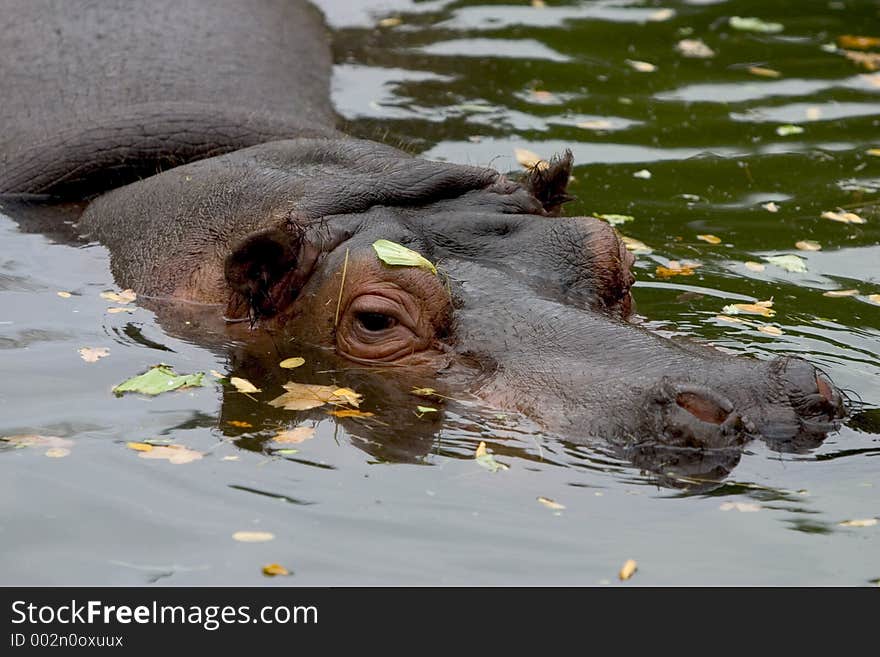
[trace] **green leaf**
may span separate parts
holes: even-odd
[[[416,408],[419,413],[434,413],[439,412],[437,408],[418,405]]]
[[[768,256],[764,257],[765,260],[787,271],[794,273],[804,273],[808,271],[805,261],[800,257],[796,255],[780,255],[778,256]]]
[[[113,391],[118,397],[127,392],[135,392],[150,395],[157,395],[165,392],[182,388],[203,386],[204,373],[199,373],[188,375],[177,375],[172,368],[161,363],[142,374],[127,380],[113,388]]]
[[[732,28],[743,31],[747,31],[763,33],[777,33],[784,30],[784,25],[780,23],[768,22],[756,17],[748,17],[730,16],[729,23]]]
[[[417,252],[397,243],[387,240],[381,239],[374,242],[372,246],[380,260],[389,265],[396,266],[405,266],[416,267],[430,271],[435,275],[437,272],[435,265],[429,261]]]
[[[801,134],[804,132],[804,128],[800,126],[791,124],[787,124],[776,127],[776,134],[780,136],[788,136],[792,135]]]

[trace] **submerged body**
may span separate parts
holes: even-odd
[[[492,405],[521,412],[573,442],[600,439],[635,449],[735,449],[757,435],[784,446],[821,438],[845,412],[841,395],[821,373],[801,359],[783,358],[768,362],[729,356],[707,347],[664,339],[626,321],[631,313],[632,259],[611,227],[592,217],[559,217],[572,161],[566,156],[516,182],[494,170],[426,161],[384,145],[338,133],[328,99],[330,58],[323,26],[314,10],[299,2],[152,3],[137,9],[124,2],[88,3],[6,1],[6,15],[18,17],[0,30],[5,103],[0,106],[0,193],[91,200],[79,221],[80,232],[109,246],[116,282],[151,297],[211,305],[236,336],[261,331],[282,332],[328,350],[353,368],[403,368],[468,390]],[[382,264],[371,245],[381,239],[403,244],[437,265],[441,272]]]

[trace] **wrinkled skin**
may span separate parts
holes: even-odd
[[[69,13],[69,3],[9,2],[5,15],[23,16],[21,24],[0,31],[0,54],[13,73],[12,100],[0,108],[2,122],[17,128],[0,136],[0,189],[1,193],[49,195],[55,199],[92,199],[79,219],[80,232],[109,246],[116,283],[134,288],[165,317],[210,314],[228,335],[244,343],[259,343],[261,335],[292,337],[329,355],[361,378],[381,379],[385,397],[404,396],[415,381],[469,392],[489,406],[523,413],[544,429],[573,442],[609,441],[641,465],[658,469],[686,465],[700,472],[730,470],[747,439],[761,436],[783,450],[815,445],[845,413],[842,396],[827,378],[802,359],[784,358],[763,362],[657,336],[626,320],[631,314],[632,259],[611,227],[593,218],[560,216],[572,160],[566,155],[516,181],[493,170],[426,161],[387,146],[338,134],[326,100],[329,60],[317,17],[300,3],[265,1],[249,5],[250,23],[237,28],[242,10],[233,3],[156,4],[150,37],[137,36],[145,18],[125,2],[99,12]],[[381,264],[371,245],[380,238],[404,244],[438,265],[440,272]],[[63,80],[44,80],[61,63],[83,76],[97,66],[105,73],[70,91]],[[231,360],[260,381],[271,366],[239,353]],[[40,44],[39,18],[49,12],[63,38]],[[101,80],[124,75],[128,85],[108,85]],[[124,45],[132,56],[107,57]],[[382,429],[374,429],[371,441],[382,443]]]

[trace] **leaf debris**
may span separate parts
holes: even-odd
[[[421,268],[431,272],[437,275],[437,270],[434,264],[417,252],[397,243],[385,239],[381,239],[374,242],[372,246],[378,257],[381,261],[388,265],[395,266],[405,266]]]

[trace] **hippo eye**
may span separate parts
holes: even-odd
[[[376,312],[361,312],[356,315],[357,322],[367,331],[372,332],[381,332],[392,328],[397,325],[398,320],[390,315]]]

